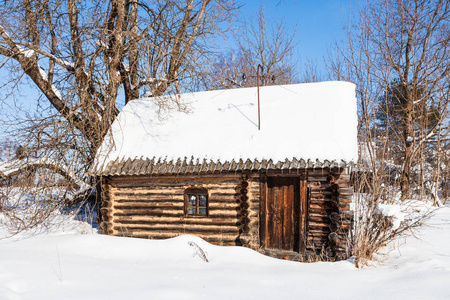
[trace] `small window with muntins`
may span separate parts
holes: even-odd
[[[190,188],[185,190],[185,211],[186,215],[195,216],[208,216],[208,193],[206,189],[202,188]]]

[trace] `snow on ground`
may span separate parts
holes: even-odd
[[[357,270],[351,260],[334,263],[302,263],[279,260],[267,257],[242,247],[225,247],[213,246],[194,236],[185,236],[159,241],[105,236],[94,233],[83,223],[74,221],[60,226],[60,230],[44,233],[30,232],[0,240],[0,299],[199,299],[381,299],[450,299],[450,206],[439,210],[420,232],[420,240],[409,237],[386,257],[381,265]],[[188,242],[194,242],[206,252],[209,262],[204,262]]]

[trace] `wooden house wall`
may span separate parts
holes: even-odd
[[[303,216],[305,229],[304,245],[299,246],[305,252],[299,255],[291,256],[301,260],[313,260],[318,258],[331,260],[336,259],[344,259],[350,256],[348,238],[352,222],[352,213],[349,209],[353,190],[350,186],[350,178],[345,169],[339,168],[330,169],[324,168],[322,169],[306,169],[295,174],[288,174],[288,176],[305,176],[306,180],[307,194],[305,198],[307,210]],[[279,257],[290,257],[286,251],[272,251],[268,249],[260,249],[261,244],[260,237],[261,213],[260,199],[264,195],[265,183],[261,178],[272,175],[268,173],[262,175],[255,173],[248,180],[248,191],[247,195],[248,209],[244,213],[248,215],[243,232],[241,239],[244,245],[272,256]],[[279,176],[283,174],[273,173]]]
[[[331,202],[332,190],[331,192],[332,187],[330,183],[328,170],[316,170],[308,172],[307,184],[309,189],[308,231],[306,242],[306,249],[311,252],[321,252],[327,247],[328,241],[328,236],[331,232],[330,225],[331,225],[329,216],[331,213],[332,207]]]
[[[263,176],[258,172],[248,174],[230,173],[211,175],[185,176],[135,177],[114,177],[104,178],[102,186],[102,205],[101,210],[103,218],[101,225],[102,232],[113,235],[157,239],[169,238],[184,234],[196,235],[214,244],[223,245],[242,245],[267,254],[274,254],[261,249],[260,228],[261,196],[264,197],[264,183]],[[349,256],[348,235],[352,220],[352,214],[349,207],[352,193],[349,177],[343,169],[324,169],[307,169],[303,172],[307,185],[305,224],[306,232],[301,248],[305,253],[295,256],[300,260],[307,260],[318,255],[328,259],[345,259]],[[184,190],[192,187],[200,187],[208,189],[209,213],[207,217],[184,216]]]
[[[243,245],[247,247],[251,248],[255,250],[259,250],[260,246],[259,231],[260,233],[260,208],[261,200],[260,202],[261,192],[261,182],[259,174],[255,173],[248,177],[243,181],[246,186],[245,190],[246,194],[242,196],[242,201],[243,211],[241,212],[243,216],[242,220],[243,226],[242,234],[240,238]]]
[[[190,234],[198,236],[212,243],[220,245],[240,245],[239,235],[241,228],[241,197],[242,181],[240,176],[226,175],[227,176],[187,177],[155,177],[151,178],[139,177],[114,177],[103,180],[103,194],[102,209],[103,219],[101,224],[102,232],[112,235],[156,239],[169,238],[184,234]],[[192,187],[200,187],[208,189],[209,207],[208,216],[185,216],[184,209],[184,190]]]
[[[342,168],[333,170],[325,169],[319,169],[317,170],[309,170],[307,178],[308,183],[309,195],[307,228],[306,249],[308,253],[319,255],[326,257],[336,257],[343,258],[348,250],[347,248],[349,224],[343,224],[343,219],[342,215],[345,211],[350,210],[349,201],[345,207],[339,203],[339,193],[342,188],[338,183],[342,184],[349,179]],[[336,235],[340,236],[339,240],[342,241],[338,246],[337,242]]]

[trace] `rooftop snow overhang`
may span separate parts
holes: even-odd
[[[255,165],[271,161],[271,166],[297,164],[317,167],[327,164],[339,166],[357,161],[357,110],[354,84],[347,82],[321,82],[315,83],[274,86],[265,86],[260,89],[261,130],[258,130],[258,88],[247,88],[211,91],[133,100],[124,107],[116,119],[98,151],[90,170],[91,174],[129,174],[136,171],[120,171],[132,165],[133,169],[148,168],[147,161],[175,167],[184,161],[198,169],[205,165],[212,170],[218,165],[245,163]],[[161,115],[161,102],[172,101],[174,97],[188,106],[189,112],[174,110],[170,110]]]

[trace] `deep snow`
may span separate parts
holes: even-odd
[[[450,299],[450,207],[439,210],[420,231],[419,239],[409,237],[396,243],[402,244],[389,253],[381,264],[357,270],[351,260],[334,263],[302,263],[279,260],[267,257],[242,247],[225,247],[213,246],[194,236],[185,236],[161,241],[106,236],[93,233],[87,224],[74,221],[60,225],[58,230],[44,233],[29,232],[0,240],[0,299],[301,299]],[[195,248],[189,245],[190,240],[199,245],[207,254],[209,262],[204,262],[196,252]],[[1,234],[6,235],[4,229]]]

